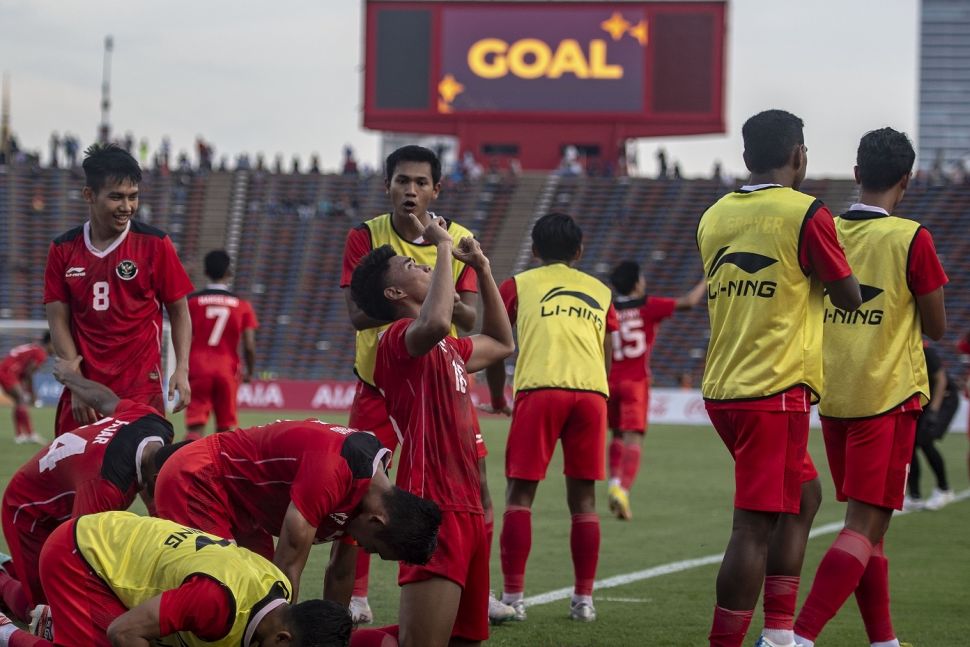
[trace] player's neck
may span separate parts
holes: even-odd
[[[110,228],[101,229],[93,218],[89,220],[89,234],[91,245],[97,249],[103,251],[112,245],[125,231],[119,232],[115,231]]]
[[[786,168],[782,169],[774,169],[761,173],[752,173],[746,185],[755,186],[770,184],[775,184],[791,188],[795,185],[795,177],[793,173]]]
[[[421,222],[422,228],[418,229],[414,227],[413,223],[406,213],[402,215],[394,210],[391,217],[394,228],[397,233],[405,239],[409,241],[415,241],[421,238],[425,227],[430,224],[431,218],[427,210],[420,214],[416,214],[419,221]]]
[[[869,191],[862,189],[860,193],[859,202],[870,206],[882,208],[891,214],[901,200],[902,194],[894,187],[887,191]]]

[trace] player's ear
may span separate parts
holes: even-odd
[[[393,302],[401,299],[407,296],[405,292],[399,288],[394,286],[389,286],[385,288],[383,293],[385,298],[389,301]]]
[[[854,169],[854,178],[857,185],[861,184],[859,166],[855,164]]]
[[[584,251],[584,245],[581,243],[573,259],[573,262],[577,262],[582,258]]]
[[[440,193],[441,189],[441,183],[439,182],[433,186],[432,199],[436,199]]]
[[[89,185],[82,188],[82,196],[85,202],[89,204],[94,204],[95,194]]]

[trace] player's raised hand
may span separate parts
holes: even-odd
[[[471,237],[463,237],[452,253],[455,258],[476,270],[482,269],[488,266],[489,260],[484,254],[478,241]]]
[[[191,389],[189,384],[187,370],[181,367],[177,367],[173,373],[169,381],[168,397],[169,401],[174,400],[176,391],[178,391],[179,401],[173,411],[175,413],[183,410],[191,402]]]
[[[442,218],[436,217],[432,217],[429,223],[422,233],[423,239],[428,243],[436,245],[442,243],[451,242],[451,236],[444,227],[444,222]],[[417,226],[421,226],[417,216],[412,213],[408,215],[417,222]]]
[[[66,375],[71,374],[80,374],[80,365],[83,360],[82,356],[78,356],[73,359],[68,360],[58,357],[55,358],[53,373],[54,378],[60,383],[64,383]]]

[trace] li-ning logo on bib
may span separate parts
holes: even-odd
[[[573,317],[593,321],[598,329],[602,329],[604,324],[603,318],[599,313],[603,312],[603,308],[595,298],[581,291],[568,290],[560,285],[549,290],[540,300],[540,317],[559,316]],[[574,305],[552,304],[551,301],[560,297],[567,297],[579,300],[586,305]]]
[[[116,272],[119,277],[124,280],[131,280],[137,275],[138,269],[137,265],[132,260],[122,260],[116,267]]]
[[[761,281],[750,279],[739,279],[716,283],[712,281],[708,283],[708,297],[710,301],[720,297],[741,297],[754,296],[764,298],[770,298],[774,296],[777,286],[775,281]],[[716,253],[707,276],[710,280],[717,271],[726,265],[734,265],[746,273],[753,275],[778,262],[779,260],[753,252],[736,252],[726,253],[730,246],[724,246]]]
[[[860,306],[857,310],[849,312],[835,307],[826,307],[823,316],[823,323],[848,324],[879,325],[883,321],[884,311],[876,308],[864,309]],[[860,284],[860,289],[863,306],[881,295],[885,290],[874,286]],[[823,295],[828,296],[827,289]]]

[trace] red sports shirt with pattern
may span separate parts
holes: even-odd
[[[618,298],[613,301],[620,328],[612,333],[613,359],[609,376],[609,382],[624,381],[639,381],[648,379],[650,375],[650,355],[659,325],[665,319],[673,315],[676,307],[676,299],[650,296],[637,299],[626,299]]]
[[[238,369],[240,341],[245,330],[258,328],[258,322],[254,311],[250,303],[227,290],[211,287],[192,294],[187,299],[193,334],[190,352],[190,373],[212,373],[217,372],[235,375]]]

